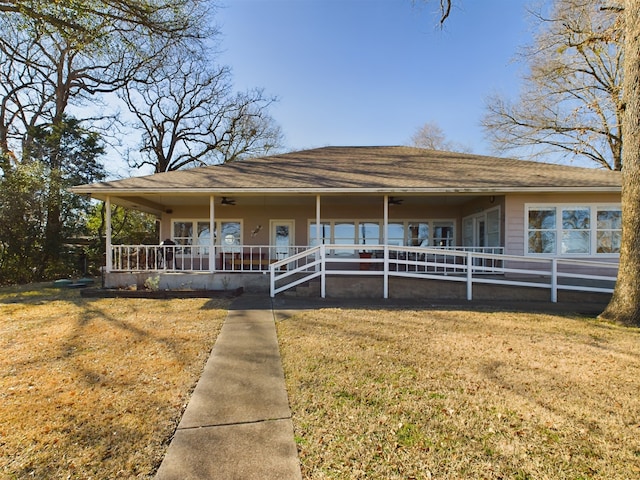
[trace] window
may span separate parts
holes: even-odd
[[[173,221],[173,241],[178,245],[193,245],[193,221]]]
[[[388,245],[405,246],[449,246],[454,245],[455,232],[454,227],[454,221],[445,221],[413,220],[399,221],[395,220],[388,223],[387,240]],[[324,244],[333,244],[380,245],[384,240],[383,221],[344,221],[340,220],[330,221],[321,221],[321,239]],[[317,234],[315,221],[309,221],[309,245],[317,245]],[[353,252],[342,250],[342,254],[349,254]]]
[[[454,246],[454,231],[453,222],[434,222],[434,228],[433,245],[435,246],[445,247]]]
[[[379,245],[381,241],[380,236],[380,226],[378,223],[370,222],[361,222],[358,226],[359,237],[358,240],[358,244],[363,245]]]
[[[597,248],[596,252],[601,254],[614,253],[620,253],[622,213],[620,209],[612,209],[603,207],[597,209],[596,219],[597,223],[596,228]]]
[[[336,222],[334,226],[334,236],[333,243],[338,245],[345,244],[352,244],[356,243],[355,238],[355,222]]]
[[[330,224],[326,222],[320,222],[320,232],[316,231],[316,223],[310,223],[309,238],[309,246],[318,246],[318,237],[320,238],[320,242],[323,244],[331,243],[331,231]]]
[[[408,244],[412,246],[429,246],[429,223],[414,222],[408,223]]]
[[[555,208],[533,208],[528,211],[528,253],[555,253],[556,249],[556,212]]]
[[[619,253],[621,229],[621,211],[619,206],[606,207],[606,206],[573,205],[569,206],[535,206],[527,208],[527,253],[532,254],[587,255],[594,254],[614,254]]]
[[[208,255],[210,242],[210,222],[202,220],[181,220],[173,222],[173,241],[178,245],[185,246],[180,252],[185,254]],[[221,246],[227,250],[224,251],[235,251],[242,244],[241,233],[241,223],[238,221],[223,221],[215,224],[216,230],[215,234],[216,238],[216,244]],[[220,226],[220,235],[217,235],[217,230],[219,224]],[[191,252],[191,246],[196,246],[193,252]]]
[[[590,208],[580,207],[578,208],[570,208],[562,209],[562,227],[561,250],[562,254],[590,254]]]
[[[201,246],[201,253],[207,255],[209,254],[210,236],[210,224],[207,220],[207,222],[198,221],[197,224],[197,245]]]
[[[405,241],[404,227],[404,223],[388,223],[388,238],[387,243],[388,245],[403,246]]]

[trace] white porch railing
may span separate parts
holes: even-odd
[[[272,296],[317,277],[321,278],[321,297],[326,297],[326,275],[375,275],[384,277],[384,298],[388,298],[388,280],[390,276],[465,282],[468,301],[473,299],[473,284],[489,284],[519,286],[550,289],[552,302],[557,302],[558,290],[565,290],[612,293],[617,276],[618,264],[610,262],[550,257],[530,257],[505,255],[500,252],[490,252],[480,247],[452,249],[390,246],[366,246],[370,254],[354,257],[353,253],[363,246],[355,245],[320,245],[270,265],[270,291]]]
[[[401,277],[466,282],[467,298],[472,299],[474,284],[487,284],[520,286],[550,289],[551,301],[557,301],[557,291],[565,290],[611,293],[616,280],[618,265],[613,259],[609,262],[577,259],[504,255],[502,247],[419,247],[380,245],[334,245],[302,246],[248,246],[216,247],[210,256],[209,246],[153,245],[113,245],[111,253],[112,262],[110,272],[208,272],[270,273],[270,290],[272,296],[317,277],[321,278],[321,297],[326,295],[326,277],[332,275],[350,275],[381,276],[384,280],[384,298],[388,297],[389,277]]]
[[[292,256],[301,251],[308,250],[307,246],[276,247],[263,245],[247,246],[215,247],[213,256],[209,254],[210,247],[203,245],[113,245],[111,249],[112,262],[109,271],[116,272],[140,272],[144,271],[175,272],[203,272],[207,271],[240,272],[268,272],[270,263]]]
[[[214,255],[209,255],[210,246],[206,245],[113,245],[109,271],[118,272],[132,272],[153,271],[176,272],[220,271],[227,272],[268,272],[270,264],[286,259],[284,270],[290,270],[306,265],[313,260],[308,254],[297,256],[302,252],[309,252],[309,246],[275,246],[262,245],[250,246],[242,245],[227,247],[215,246]],[[504,247],[433,247],[439,253],[425,258],[425,249],[418,247],[401,247],[389,246],[390,257],[397,262],[399,270],[409,271],[417,269],[424,271],[457,272],[460,267],[456,265],[456,255],[448,252],[468,251],[501,255]],[[326,261],[330,269],[350,269],[382,270],[384,245],[331,245],[326,248]],[[475,260],[477,266],[498,267],[498,263],[489,258],[481,260],[478,256]],[[418,262],[427,258],[428,262]]]

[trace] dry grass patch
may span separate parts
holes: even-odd
[[[0,475],[4,478],[147,478],[155,473],[224,320],[228,301],[203,299],[168,300],[120,299],[84,299],[76,292],[42,288],[0,290],[0,402]]]
[[[535,314],[497,312],[324,309],[299,313],[277,324],[294,424],[304,478],[356,478],[415,479],[419,478],[608,479],[640,478],[640,331],[597,322],[591,319]]]

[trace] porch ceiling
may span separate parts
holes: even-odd
[[[111,196],[112,203],[155,214],[160,214],[176,206],[208,206],[210,199],[209,195],[191,195],[148,194],[133,196]],[[216,206],[220,205],[222,198],[226,197],[234,200],[236,206],[250,206],[303,205],[315,206],[316,195],[239,195],[230,193],[226,195],[221,194],[214,197]],[[445,194],[417,195],[398,194],[389,196],[402,201],[402,206],[419,205],[459,205],[479,197],[479,195],[449,195]],[[321,196],[321,205],[362,205],[383,204],[384,195],[342,195],[329,194]],[[397,205],[390,204],[389,208],[396,208]]]

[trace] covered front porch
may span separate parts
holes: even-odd
[[[444,251],[455,248],[481,252],[504,253],[504,196],[486,195],[395,195],[371,194],[360,195],[242,195],[179,196],[152,194],[137,197],[109,196],[105,198],[107,216],[105,273],[134,271],[193,272],[264,272],[273,263],[318,245],[336,245],[328,254],[337,258],[375,258],[381,255],[380,245],[440,248]],[[113,243],[110,213],[112,203],[153,213],[159,220],[159,238],[157,245],[123,245]]]

